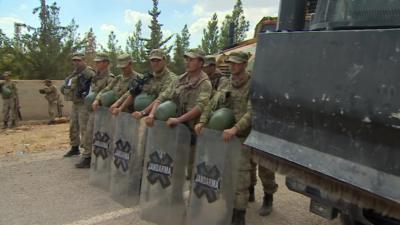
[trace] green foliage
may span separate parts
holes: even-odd
[[[203,29],[203,37],[201,41],[201,45],[200,47],[207,55],[214,54],[218,52],[218,39],[219,35],[218,26],[218,18],[216,13],[214,13],[210,21],[208,22],[207,29]]]
[[[118,45],[118,41],[114,32],[112,31],[111,31],[108,37],[107,48],[103,48],[102,46],[102,51],[107,53],[110,59],[110,71],[115,75],[117,75],[121,73],[120,69],[117,68],[117,59],[118,55],[122,54],[123,51],[122,50],[121,46]]]
[[[235,5],[231,14],[226,16],[223,22],[221,27],[221,31],[219,39],[219,49],[223,49],[231,45],[245,40],[246,38],[246,33],[249,29],[249,21],[245,18],[243,10],[243,6],[241,0],[237,0]]]
[[[141,73],[148,71],[148,64],[144,47],[144,41],[142,37],[142,23],[140,19],[135,25],[135,29],[132,34],[132,35],[128,37],[126,48],[126,52],[130,53],[132,55],[133,59],[135,62],[135,66],[134,70]]]
[[[174,53],[172,66],[171,66],[173,71],[177,74],[183,74],[186,70],[184,58],[184,53],[189,49],[190,41],[189,43],[190,35],[187,25],[185,25],[181,32],[181,34],[176,35]]]

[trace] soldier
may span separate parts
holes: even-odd
[[[158,97],[153,103],[152,108],[149,114],[145,119],[145,121],[148,126],[152,126],[154,122],[154,115],[157,108],[162,102],[169,100],[173,101],[177,105],[178,111],[178,117],[174,118],[169,118],[166,122],[167,126],[172,127],[178,124],[183,123],[187,125],[192,132],[191,147],[190,160],[188,168],[188,178],[190,178],[194,160],[196,137],[194,131],[194,126],[198,121],[201,114],[205,107],[208,103],[212,89],[212,87],[208,77],[202,70],[204,62],[204,53],[199,49],[192,49],[187,52],[184,55],[186,62],[186,72],[173,82],[171,82],[168,88],[158,96]]]
[[[272,171],[266,168],[259,165],[258,166],[258,175],[262,183],[264,193],[262,205],[258,212],[260,216],[266,216],[270,215],[272,211],[273,199],[273,195],[277,190],[278,186],[275,180],[275,173]],[[254,202],[255,200],[255,188],[254,188],[257,182],[257,164],[253,162],[251,162],[251,184],[249,188],[249,202]]]
[[[223,130],[223,138],[227,143],[233,136],[237,136],[243,143],[250,132],[251,128],[251,113],[252,115],[251,104],[249,98],[250,76],[245,70],[248,61],[249,55],[241,51],[236,52],[232,52],[226,60],[229,64],[231,73],[232,74],[228,84],[214,95],[210,102],[202,114],[199,122],[195,127],[196,134],[200,134],[211,116],[212,113],[219,109],[224,107],[230,109],[234,112],[236,124],[231,128]],[[245,215],[249,197],[248,189],[250,185],[250,165],[251,155],[249,147],[242,145],[240,163],[240,167],[238,173],[234,211],[232,219],[232,224],[239,225],[245,224]]]
[[[9,124],[9,127],[12,128],[16,127],[17,115],[18,111],[20,107],[19,103],[18,90],[17,92],[16,82],[12,81],[11,80],[11,71],[6,71],[8,72],[4,72],[3,76],[4,78],[4,82],[0,83],[0,91],[2,96],[3,102],[3,129],[6,129],[8,126],[8,121],[11,121],[11,124]]]
[[[203,71],[207,74],[209,78],[213,88],[213,92],[211,96],[218,90],[219,90],[226,86],[229,80],[225,75],[224,77],[220,70],[216,67],[216,60],[215,56],[211,55],[207,55],[205,59],[205,63],[203,66]]]
[[[108,85],[112,83],[114,76],[109,69],[110,61],[109,56],[105,53],[97,53],[95,59],[94,58],[96,70],[96,74],[92,77],[90,87],[90,92],[95,94],[100,92]],[[84,150],[82,153],[81,161],[74,165],[77,168],[90,168],[91,157],[92,147],[92,141],[94,125],[94,112],[88,108],[88,119],[86,122],[86,131],[84,137],[83,135]],[[95,111],[98,105],[97,105],[92,107]]]
[[[159,94],[166,90],[168,86],[172,81],[176,79],[176,74],[170,71],[167,66],[167,61],[166,55],[164,51],[160,49],[155,49],[151,51],[149,58],[150,63],[153,73],[153,77],[148,84],[143,85],[143,92],[146,93],[155,98],[159,97]],[[151,104],[141,111],[136,111],[131,115],[137,119],[139,119],[149,114],[152,108]],[[126,101],[125,105],[130,104],[129,102],[134,100],[131,94]]]
[[[74,71],[65,79],[65,83],[61,88],[61,92],[64,96],[66,101],[72,101],[72,107],[70,117],[70,128],[69,132],[71,149],[63,157],[69,157],[80,154],[79,147],[84,136],[86,131],[86,127],[88,118],[88,112],[87,108],[84,103],[84,99],[89,92],[90,88],[90,84],[91,80],[94,75],[94,70],[87,66],[84,60],[84,55],[80,53],[73,54],[72,60]]]
[[[55,119],[58,114],[58,116],[60,115],[59,108],[60,108],[58,104],[60,103],[59,100],[59,94],[57,88],[53,85],[51,80],[47,79],[44,82],[44,83],[46,87],[41,89],[39,89],[39,93],[44,94],[45,96],[45,98],[48,102],[48,111],[50,119],[48,122],[48,126],[49,125],[55,124]]]

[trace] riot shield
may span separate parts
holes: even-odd
[[[239,167],[240,153],[241,142],[235,137],[227,143],[223,142],[222,132],[209,129],[204,129],[203,133],[198,136],[195,159],[192,177],[191,197],[186,220],[186,225],[202,225],[206,224],[223,225],[230,224],[234,205],[236,181]]]
[[[116,201],[127,207],[131,207],[137,205],[139,201],[140,186],[141,182],[144,156],[144,140],[145,142],[147,128],[143,122],[141,127],[140,125],[140,121],[136,120],[128,113],[120,113],[116,120],[113,148],[112,149],[113,156],[111,166],[111,187],[110,187],[112,198]]]
[[[142,211],[141,218],[154,223],[166,225],[172,225],[183,224],[185,215],[186,203],[185,192],[188,196],[189,192],[186,177],[186,167],[188,163],[190,147],[190,130],[184,125],[179,125],[173,128],[168,128],[164,121],[155,121],[155,125],[148,129],[145,158],[140,200],[140,204]]]
[[[114,130],[115,125],[113,116],[109,113],[108,108],[101,107],[96,110],[95,114],[93,134],[93,142],[91,163],[89,177],[89,183],[94,186],[99,187],[105,190],[109,190],[110,184],[110,167],[112,156],[111,150],[113,141],[112,142]]]

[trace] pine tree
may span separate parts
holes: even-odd
[[[149,27],[151,31],[150,38],[146,39],[144,39],[145,41],[145,50],[147,55],[148,57],[148,55],[152,49],[160,48],[164,48],[168,52],[172,49],[170,48],[166,48],[165,45],[172,37],[172,35],[164,39],[163,38],[163,34],[161,28],[163,25],[159,23],[158,18],[161,12],[158,8],[158,0],[153,0],[153,7],[151,11],[148,11],[148,13],[152,18],[151,23]]]
[[[95,36],[92,28],[90,28],[88,32],[85,35],[85,41],[84,39],[85,45],[85,55],[86,61],[88,65],[94,68],[94,60],[96,52],[96,38]]]
[[[126,52],[127,52],[132,55],[133,59],[135,62],[135,71],[143,73],[148,70],[145,56],[144,43],[142,36],[142,23],[140,19],[135,25],[135,29],[131,36],[128,37],[126,48]]]
[[[231,44],[234,44],[243,41],[246,37],[246,33],[249,29],[249,21],[245,18],[244,14],[243,7],[241,0],[237,0],[235,5],[231,14],[226,16],[223,22],[221,27],[221,31],[219,39],[219,49],[223,49],[227,47]]]
[[[218,39],[219,35],[218,26],[218,18],[216,13],[214,13],[211,19],[208,23],[207,29],[203,29],[203,37],[201,41],[201,47],[200,47],[207,55],[214,54],[218,52]]]
[[[182,29],[181,33],[182,47],[183,51],[185,52],[189,49],[190,43],[190,35],[187,24],[185,24],[183,29]]]
[[[109,54],[108,55],[110,59],[110,71],[115,75],[117,75],[121,73],[119,69],[116,67],[117,63],[117,59],[118,55],[122,54],[122,51],[121,46],[118,45],[118,41],[114,32],[115,31],[111,31],[108,37],[107,48],[108,49],[101,49],[105,52]]]

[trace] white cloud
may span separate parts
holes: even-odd
[[[100,26],[100,30],[105,31],[103,32],[108,32],[115,31],[113,32],[117,31],[117,29],[114,25],[108,24],[103,24]]]
[[[141,20],[143,25],[146,26],[149,24],[150,24],[151,18],[151,16],[147,13],[145,13],[129,9],[127,10],[125,10],[124,15],[125,22],[129,24],[135,24],[140,20]]]
[[[24,22],[20,19],[15,17],[0,17],[0,28],[8,37],[12,37],[14,34],[14,23],[22,23]]]

